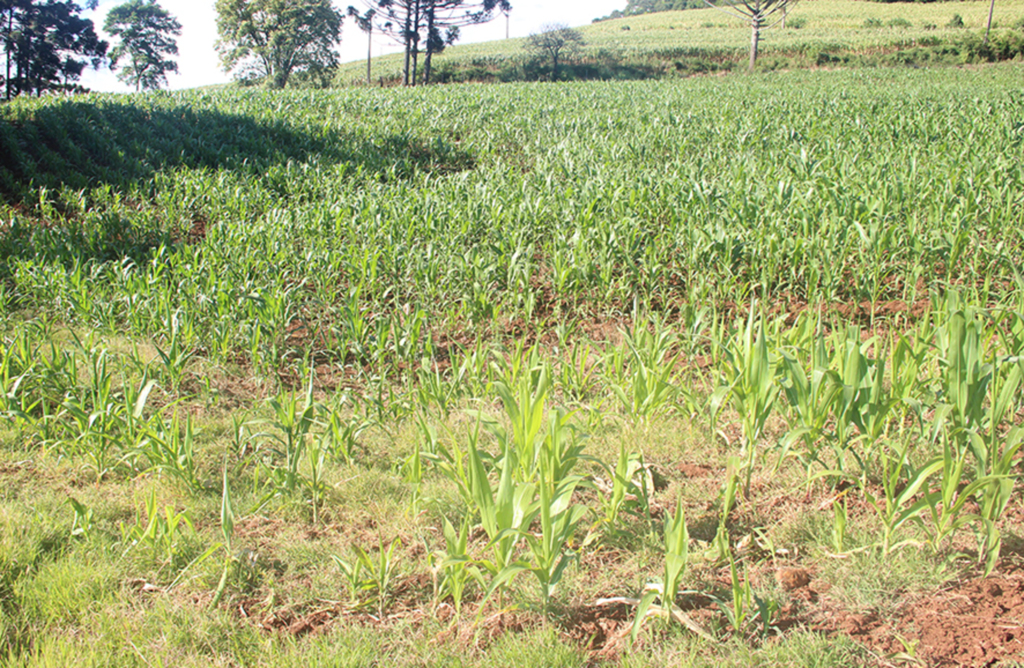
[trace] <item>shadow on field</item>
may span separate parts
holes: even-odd
[[[420,171],[448,173],[473,168],[473,157],[440,141],[406,136],[370,137],[321,128],[310,129],[290,124],[287,119],[262,120],[248,116],[186,106],[159,106],[159,102],[79,101],[67,100],[36,105],[0,107],[0,195],[11,202],[39,199],[34,193],[39,187],[81,189],[105,185],[124,188],[151,178],[158,171],[181,167],[238,170],[257,174],[276,164],[315,160],[322,164],[348,163],[352,168],[348,173],[376,174],[380,178],[407,178]]]

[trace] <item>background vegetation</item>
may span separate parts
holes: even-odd
[[[993,44],[984,48],[981,43],[990,5],[984,2],[936,3],[867,3],[854,0],[818,0],[794,5],[784,29],[777,27],[764,32],[759,67],[767,70],[803,67],[882,66],[978,63],[1019,57],[1023,38],[1024,3],[1014,0],[997,3]],[[732,70],[744,64],[750,41],[749,26],[709,8],[629,16],[578,28],[588,45],[574,67],[564,68],[568,76],[580,79],[626,79],[657,78]],[[435,56],[436,74],[443,81],[512,81],[550,78],[550,72],[525,53],[523,38],[454,46]],[[401,63],[395,55],[375,59],[375,79],[382,78],[385,83],[397,81]],[[365,81],[365,65],[354,63],[339,67],[334,83],[344,85]],[[962,17],[963,28],[948,27],[955,14]]]

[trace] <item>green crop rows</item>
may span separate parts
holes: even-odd
[[[778,565],[801,565],[834,582],[843,606],[884,612],[901,590],[998,570],[1019,542],[1019,451],[1024,442],[1024,72],[1018,64],[967,71],[806,73],[682,82],[267,93],[247,90],[20,101],[1,107],[0,328],[0,665],[295,665],[324,650],[352,657],[349,664],[447,665],[467,651],[470,664],[584,665],[586,638],[571,635],[580,610],[623,609],[618,639],[603,659],[657,665],[684,654],[694,663],[787,662],[806,653],[825,665],[852,665],[869,656],[855,644],[782,629],[789,596],[769,575]],[[320,625],[331,622],[313,641],[290,641],[275,630]],[[504,614],[520,625],[495,641]]]

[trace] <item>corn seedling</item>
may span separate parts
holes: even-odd
[[[689,564],[689,537],[682,504],[681,497],[678,502],[675,514],[666,514],[663,529],[663,534],[665,549],[665,566],[661,583],[648,583],[640,600],[628,600],[638,605],[631,631],[631,639],[635,642],[644,623],[651,617],[661,617],[668,623],[676,621],[704,639],[714,642],[713,638],[676,605],[680,584]]]
[[[176,512],[172,506],[165,506],[162,510],[158,507],[155,491],[152,491],[145,501],[145,518],[137,516],[135,524],[129,528],[121,524],[122,543],[127,544],[125,553],[139,546],[147,548],[157,557],[172,565],[180,551],[183,538],[183,531],[186,527],[193,535],[195,531],[186,511]]]
[[[186,416],[183,429],[176,412],[169,425],[164,423],[157,416],[154,426],[148,428],[139,449],[140,453],[148,461],[148,469],[165,474],[177,481],[189,492],[194,494],[203,490],[204,486],[199,479],[195,456],[193,419]]]
[[[773,411],[779,388],[775,381],[775,362],[769,351],[763,324],[759,321],[755,327],[754,310],[752,306],[745,328],[740,335],[741,341],[737,347],[727,347],[721,382],[709,399],[712,421],[716,421],[723,406],[728,401],[739,415],[743,425],[745,470],[744,496],[749,497],[751,477],[756,460],[757,444],[767,420]]]
[[[224,562],[221,576],[211,603],[211,608],[217,607],[226,591],[231,571],[239,561],[234,554],[232,543],[236,518],[228,478],[228,469],[226,461],[224,468],[220,517],[221,531],[224,543],[210,547],[203,558],[222,548],[224,553]]]
[[[616,361],[614,365],[626,367],[623,382],[610,384],[612,390],[627,414],[634,419],[645,420],[665,409],[680,390],[675,386],[674,361],[671,351],[677,343],[676,336],[656,321],[653,326],[655,332],[649,333],[643,325],[639,325],[631,332],[623,332],[624,346],[629,354],[621,354],[628,362]]]
[[[845,544],[848,516],[848,507],[845,491],[832,501],[833,519],[831,536],[833,549],[837,555],[842,555],[845,551]]]
[[[345,574],[350,590],[350,597],[357,599],[369,591],[376,606],[379,620],[384,620],[387,606],[389,602],[396,564],[394,557],[395,548],[402,543],[399,538],[395,538],[386,549],[380,536],[378,550],[375,558],[359,545],[353,546],[356,558],[355,562],[349,563],[332,554],[332,558]]]
[[[881,461],[882,497],[877,497],[865,486],[862,491],[868,503],[876,512],[882,524],[882,537],[879,542],[883,555],[887,555],[894,549],[901,547],[906,543],[893,543],[894,537],[899,528],[909,521],[921,523],[920,515],[929,507],[928,497],[917,498],[918,493],[934,474],[942,470],[944,463],[943,458],[936,458],[916,469],[909,460],[909,445],[900,449],[883,447],[879,449],[878,456]]]
[[[457,617],[461,614],[462,601],[467,587],[473,582],[483,587],[483,578],[478,568],[474,565],[467,552],[470,521],[468,517],[462,521],[458,532],[445,517],[443,531],[446,551],[435,555],[436,568],[440,570],[442,575],[438,591],[438,599],[450,595]]]
[[[71,530],[71,536],[78,537],[88,538],[93,526],[94,514],[93,509],[86,506],[74,498],[69,496],[68,500],[74,511],[74,519]]]

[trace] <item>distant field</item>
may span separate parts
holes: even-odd
[[[961,37],[965,31],[983,31],[987,19],[989,3],[982,1],[889,4],[848,0],[806,0],[796,5],[790,15],[790,26],[802,19],[805,23],[800,29],[776,27],[763,33],[762,54],[768,59],[779,53],[831,51],[869,52],[903,48]],[[627,58],[671,59],[681,54],[702,54],[712,57],[738,57],[749,49],[750,31],[743,23],[713,9],[648,14],[578,27],[588,42],[584,57],[597,58],[603,51]],[[523,38],[474,44],[456,45],[435,58],[436,67],[474,62],[493,64],[524,57]],[[996,6],[994,22],[1007,29],[1024,18],[1024,0],[1001,0]],[[391,54],[374,60],[375,76],[396,77],[401,67],[401,56]],[[356,81],[365,76],[365,61],[343,65],[336,80],[342,82]],[[946,28],[955,13],[961,15],[966,26],[962,29]],[[895,18],[911,22],[911,27],[886,27]],[[882,21],[883,27],[864,28],[867,19]]]
[[[967,68],[792,71],[675,80],[269,91],[252,89],[20,99],[0,106],[0,668],[303,667],[492,668],[890,666],[998,665],[1024,656],[1017,630],[1024,615],[1024,272],[1024,63]]]

